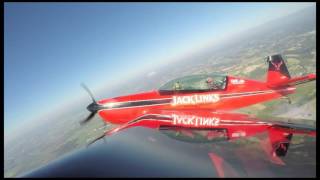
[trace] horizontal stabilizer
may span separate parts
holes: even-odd
[[[308,74],[308,75],[297,77],[289,79],[284,79],[286,80],[276,82],[274,83],[269,83],[268,85],[269,87],[273,87],[288,86],[288,85],[291,86],[297,85],[309,82],[315,80],[316,80],[316,74]]]

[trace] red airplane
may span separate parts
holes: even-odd
[[[292,78],[289,73],[285,63],[280,54],[266,57],[269,65],[267,73],[267,77],[265,82],[255,80],[223,75],[212,74],[192,75],[172,80],[162,86],[157,90],[123,96],[95,101],[92,94],[87,87],[83,85],[90,95],[93,101],[87,108],[92,113],[79,124],[83,124],[89,121],[97,112],[105,122],[109,122],[115,124],[127,124],[133,120],[146,115],[151,115],[160,110],[206,110],[210,112],[225,111],[229,111],[259,103],[279,98],[286,98],[288,94],[295,93],[295,85],[312,81],[316,79],[316,74],[310,74]]]

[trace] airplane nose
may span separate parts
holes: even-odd
[[[93,108],[94,104],[95,103],[92,103],[87,106],[87,110],[91,112],[94,112]]]
[[[99,110],[101,108],[100,105],[95,103],[92,103],[87,106],[87,110],[91,112],[95,112]]]

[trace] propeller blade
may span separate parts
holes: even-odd
[[[95,99],[94,99],[93,95],[87,86],[83,83],[81,83],[81,86],[87,91],[91,98],[94,103],[96,103]]]
[[[96,113],[97,112],[92,112],[87,118],[82,121],[80,121],[80,125],[83,125],[90,121],[94,116]]]

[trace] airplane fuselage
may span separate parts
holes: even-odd
[[[145,114],[149,114],[156,110],[180,110],[203,109],[214,111],[228,111],[237,109],[263,102],[275,99],[294,93],[296,87],[292,86],[286,86],[274,88],[270,88],[267,83],[254,80],[252,80],[227,76],[226,83],[226,87],[222,90],[192,91],[163,91],[155,90],[141,93],[101,100],[97,102],[102,108],[97,112],[105,121],[117,124],[122,124]]]

